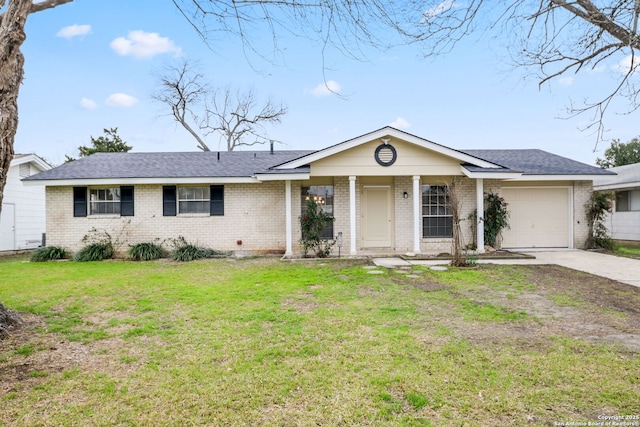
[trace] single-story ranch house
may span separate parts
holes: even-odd
[[[380,253],[435,253],[451,251],[452,222],[446,185],[455,178],[458,182],[462,218],[468,218],[474,211],[483,212],[484,194],[490,191],[506,198],[510,212],[510,228],[503,233],[502,247],[509,248],[552,247],[563,248],[583,247],[589,233],[584,206],[591,194],[593,179],[611,172],[539,150],[456,150],[390,127],[386,127],[317,151],[278,151],[123,153],[98,153],[27,178],[26,183],[46,185],[47,243],[76,250],[83,246],[82,239],[92,229],[105,230],[126,249],[128,244],[185,237],[186,241],[219,250],[247,253],[280,253],[293,257],[301,251],[299,218],[307,200],[311,197],[335,218],[326,235],[341,236],[341,254],[353,256]],[[462,225],[464,242],[484,251],[483,222],[466,219]]]
[[[611,213],[607,215],[606,225],[613,239],[629,241],[640,241],[640,163],[631,164],[608,169],[618,175],[612,176],[603,176],[594,180],[594,191],[611,192],[615,193],[615,202]]]

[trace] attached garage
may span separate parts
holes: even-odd
[[[502,248],[565,248],[572,247],[572,233],[571,226],[572,222],[571,187],[503,187],[502,194],[508,205],[510,213],[510,228],[503,231],[503,237]]]

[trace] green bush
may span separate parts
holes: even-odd
[[[166,254],[166,252],[162,246],[158,244],[149,242],[143,242],[129,247],[128,254],[134,261],[144,261],[153,260],[164,257]]]
[[[96,243],[90,244],[81,249],[73,258],[74,261],[82,262],[93,261],[99,261],[112,258],[114,253],[113,247],[110,242],[106,243]]]
[[[65,249],[55,246],[51,246],[49,247],[44,247],[36,249],[31,255],[30,260],[32,262],[44,262],[48,261],[55,260],[65,259],[68,255]]]
[[[218,251],[208,248],[195,245],[188,242],[182,236],[173,240],[174,249],[172,250],[170,255],[173,260],[178,261],[190,261],[207,258],[218,258],[228,256],[229,253]]]
[[[332,222],[334,218],[323,210],[314,199],[308,199],[306,206],[306,211],[299,217],[302,237],[300,241],[302,247],[303,255],[306,256],[309,252],[313,252],[318,258],[323,258],[328,257],[331,253],[332,248],[336,241],[331,239],[327,239],[323,237],[323,232],[326,226]]]

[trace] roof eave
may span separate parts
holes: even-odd
[[[512,180],[515,181],[592,181],[595,179],[602,178],[602,175],[580,174],[544,174],[546,175],[538,174],[523,174],[519,177]]]
[[[55,179],[23,180],[24,184],[30,186],[42,185],[47,186],[87,186],[110,185],[147,185],[192,184],[223,184],[246,183],[260,183],[261,181],[255,176],[251,177],[168,177],[146,178],[111,178],[81,179]]]
[[[640,180],[635,182],[621,183],[616,183],[596,185],[593,186],[594,191],[600,191],[621,190],[633,188],[640,188]]]
[[[493,170],[471,171],[467,169],[464,165],[461,165],[461,170],[464,175],[470,178],[477,179],[515,179],[522,175],[522,172],[518,171],[506,170]]]
[[[310,179],[310,172],[305,172],[303,173],[283,173],[271,174],[267,173],[263,174],[256,174],[255,177],[260,181],[276,181],[299,180],[306,180]]]

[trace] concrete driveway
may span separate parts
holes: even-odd
[[[548,264],[554,264],[580,271],[607,278],[635,286],[640,287],[640,260],[581,250],[561,250],[557,251],[546,251],[524,252],[535,257],[538,262]]]
[[[553,264],[611,279],[638,287],[640,287],[640,260],[614,256],[600,253],[573,249],[567,250],[542,250],[522,251],[528,255],[533,255],[535,259],[489,259],[477,261],[481,263],[510,264],[514,265],[535,264]],[[418,265],[427,265],[448,264],[447,260],[432,261],[414,260],[409,261],[399,258],[373,258],[374,264],[390,268],[411,264]]]

